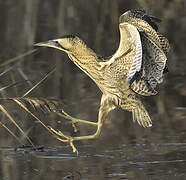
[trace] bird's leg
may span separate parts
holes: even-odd
[[[113,101],[114,100],[106,95],[103,95],[101,101],[101,103],[98,116],[98,122],[96,123],[97,125],[97,129],[95,133],[91,135],[75,137],[69,136],[64,135],[61,131],[57,131],[54,129],[50,127],[49,127],[52,132],[56,135],[59,137],[57,139],[63,142],[67,142],[72,143],[74,141],[82,140],[93,139],[100,137],[98,136],[100,135],[104,120],[105,120],[108,114],[112,109],[116,108],[116,103]],[[82,120],[78,122],[84,122],[84,120]]]
[[[88,121],[79,119],[77,118],[75,118],[66,113],[64,110],[62,110],[57,112],[56,113],[56,114],[66,119],[70,120],[72,124],[81,123],[81,124],[85,124],[89,125],[96,126],[99,124],[97,123]]]

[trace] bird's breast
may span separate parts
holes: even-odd
[[[127,61],[126,59],[118,60],[121,62],[116,62],[109,65],[104,68],[103,67],[102,77],[103,80],[99,85],[104,93],[106,93],[105,92],[110,94],[115,95],[120,98],[123,97],[124,97],[130,93],[131,93],[131,91],[128,83],[126,83],[127,74],[128,74],[130,68],[131,62],[132,64],[132,59],[127,58]]]

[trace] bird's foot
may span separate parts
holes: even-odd
[[[48,127],[55,136],[57,136],[56,139],[64,143],[68,143],[71,147],[74,153],[77,153],[78,156],[78,151],[76,147],[74,146],[73,141],[73,137],[67,136],[60,131],[59,130],[57,131],[51,127]]]

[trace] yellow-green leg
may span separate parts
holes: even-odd
[[[104,120],[105,120],[109,112],[115,108],[116,108],[115,101],[114,103],[113,99],[105,95],[103,95],[101,101],[98,117],[98,122],[96,123],[91,122],[74,118],[65,113],[63,117],[70,119],[73,123],[79,123],[88,124],[92,125],[97,126],[97,129],[95,133],[91,135],[85,136],[73,137],[64,135],[61,131],[57,131],[50,127],[50,129],[53,133],[62,138],[59,138],[57,139],[64,142],[81,140],[94,139],[99,137],[99,135],[100,135]]]

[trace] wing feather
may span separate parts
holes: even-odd
[[[141,69],[142,61],[142,47],[140,35],[136,27],[130,24],[126,23],[121,23],[120,25],[120,27],[122,27],[121,25],[126,26],[125,28],[129,31],[131,37],[129,39],[131,43],[133,46],[133,50],[135,51],[135,55],[133,59],[133,61],[128,73],[126,80],[127,83],[131,82],[130,81],[136,73],[137,71],[138,73]]]
[[[144,34],[143,33],[142,40],[142,41],[144,45],[144,54],[145,52],[144,59],[144,64],[143,66],[145,74],[145,77],[150,85],[153,89],[160,83],[163,81],[163,74],[166,64],[167,58],[163,50],[158,46],[149,38]]]
[[[142,47],[140,35],[136,27],[135,26],[128,23],[121,23],[119,24],[120,34],[120,42],[118,50],[116,52],[108,61],[104,62],[101,63],[102,67],[107,66],[112,64],[117,60],[123,60],[123,58],[125,59],[125,63],[121,63],[122,65],[120,66],[125,66],[125,70],[126,68],[128,72],[127,73],[126,82],[129,83],[132,78],[133,78],[135,74],[141,70],[142,62]]]

